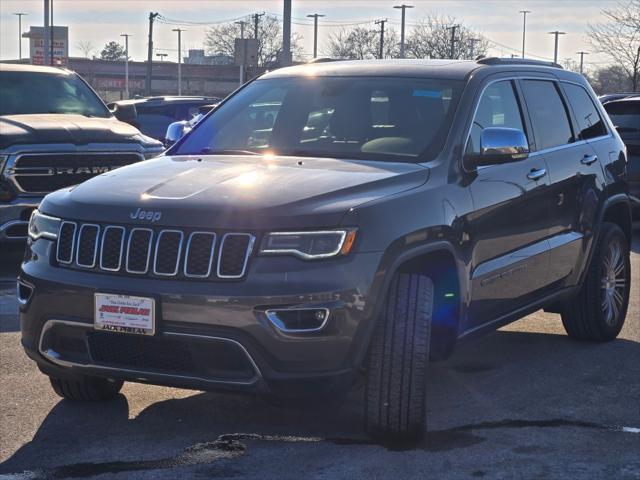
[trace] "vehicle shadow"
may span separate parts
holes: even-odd
[[[486,440],[480,436],[451,437],[452,433],[463,431],[480,432],[489,425],[519,429],[525,419],[529,427],[537,422],[600,422],[604,427],[621,424],[638,413],[635,402],[640,396],[640,386],[634,369],[623,367],[635,364],[640,356],[640,342],[619,340],[604,344],[580,343],[562,335],[505,331],[499,331],[461,347],[454,357],[430,366],[428,384],[428,420],[430,432],[425,443],[409,447],[435,451],[463,448]],[[127,398],[123,394],[113,401],[90,405],[62,400],[54,406],[39,427],[32,440],[24,445],[0,466],[0,473],[64,466],[66,472],[104,473],[138,469],[153,459],[153,465],[168,465],[187,449],[203,442],[219,442],[222,435],[240,432],[254,436],[240,436],[236,439],[277,441],[282,436],[294,436],[283,441],[294,442],[330,441],[345,446],[367,443],[362,426],[363,390],[355,390],[339,408],[301,405],[297,408],[276,407],[257,397],[212,393],[196,393],[185,398],[173,398],[149,405],[133,418]]]

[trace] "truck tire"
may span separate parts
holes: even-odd
[[[52,386],[54,390],[60,397],[71,400],[80,401],[103,401],[112,399],[117,396],[124,382],[121,380],[116,380],[104,378],[84,376],[77,380],[71,380],[49,377]]]
[[[416,274],[397,274],[392,280],[384,309],[376,324],[369,352],[365,394],[365,427],[368,434],[375,438],[398,440],[416,440],[424,434],[426,408],[425,403],[426,378],[429,352],[433,303],[433,283],[429,277]]]
[[[628,240],[619,226],[611,223],[604,223],[583,285],[575,297],[564,305],[561,314],[564,327],[569,336],[576,339],[603,342],[616,338],[623,326],[627,312],[631,280],[630,273],[630,257]]]

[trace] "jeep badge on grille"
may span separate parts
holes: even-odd
[[[135,211],[130,213],[130,218],[132,219],[145,220],[150,221],[153,223],[160,220],[162,215],[161,211],[148,211],[142,210],[139,208]]]

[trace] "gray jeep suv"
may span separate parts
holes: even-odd
[[[226,389],[280,396],[303,403],[308,397],[337,398],[360,378],[366,386],[364,413],[368,433],[379,437],[414,438],[423,433],[428,360],[447,357],[457,342],[516,320],[541,308],[560,313],[569,337],[600,342],[614,339],[624,323],[630,290],[630,205],[626,186],[626,149],[585,79],[553,64],[491,58],[478,61],[365,61],[324,63],[286,68],[265,74],[223,101],[162,157],[105,173],[80,185],[49,194],[30,220],[30,239],[18,283],[23,346],[62,397],[99,401],[116,395],[125,380],[208,390]]]

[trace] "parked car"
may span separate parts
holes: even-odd
[[[161,141],[164,140],[167,129],[170,124],[177,121],[189,121],[200,112],[200,107],[219,102],[221,98],[215,97],[185,96],[160,96],[118,101],[109,104],[110,109],[117,105],[134,105],[137,113],[136,117],[131,123],[138,128],[146,135]]]
[[[29,244],[18,282],[23,346],[62,397],[78,400],[100,400],[116,396],[125,381],[282,396],[295,403],[338,398],[360,379],[365,385],[364,417],[367,431],[375,437],[413,439],[423,433],[429,358],[446,358],[457,343],[542,309],[560,313],[569,337],[599,342],[615,339],[623,326],[629,298],[631,225],[624,144],[583,76],[538,61],[488,58],[475,61],[396,60],[322,63],[275,70],[244,86],[203,120],[163,156],[48,195],[31,219]]]
[[[634,216],[640,219],[640,96],[636,96],[610,102],[605,104],[604,107],[620,136],[627,146],[628,162],[628,177],[629,189],[634,208]]]
[[[633,97],[640,97],[640,93],[636,92],[627,92],[623,93],[615,93],[602,95],[598,97],[600,101],[603,105],[609,102],[626,98]]]
[[[132,118],[132,109],[122,106],[112,113],[90,87],[77,74],[64,69],[0,63],[0,242],[26,240],[28,220],[32,212],[46,193],[79,183],[101,173],[160,154],[163,150],[162,144],[141,134],[138,130],[122,121]]]

